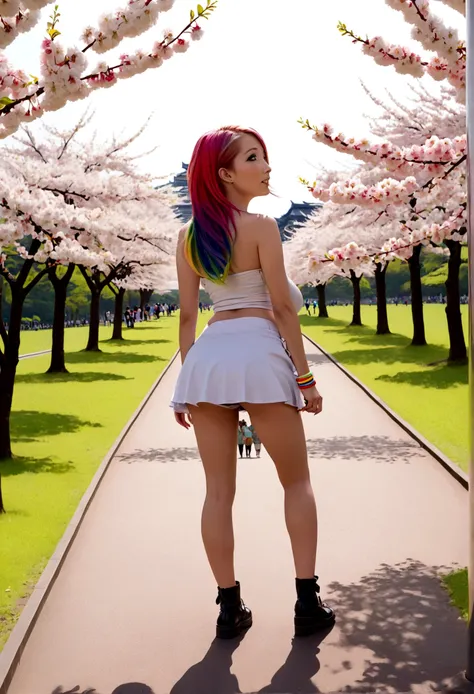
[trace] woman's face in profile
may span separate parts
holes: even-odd
[[[265,158],[265,153],[263,147],[253,135],[243,134],[239,138],[239,150],[233,162],[231,170],[221,169],[219,173],[224,181],[232,186],[239,194],[250,198],[268,195],[270,191],[269,188],[269,181],[271,168]]]

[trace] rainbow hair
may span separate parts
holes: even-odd
[[[216,283],[224,283],[229,273],[235,236],[234,212],[240,214],[240,210],[231,203],[226,196],[224,186],[218,174],[220,168],[230,168],[234,159],[238,152],[238,140],[243,133],[255,136],[263,148],[265,156],[268,162],[267,150],[262,138],[254,129],[237,126],[227,126],[204,134],[198,141],[194,149],[188,169],[188,185],[192,206],[193,217],[187,232],[184,247],[185,256],[189,264],[198,275]]]

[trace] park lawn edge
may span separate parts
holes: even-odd
[[[63,524],[60,530],[54,533],[52,551],[44,555],[20,575],[19,580],[5,583],[4,590],[11,598],[11,603],[2,606],[0,613],[0,653],[8,639],[43,572],[59,544],[81,502],[90,486],[91,482],[114,444],[128,426],[131,418],[140,406],[152,387],[161,377],[175,355],[178,348],[177,320],[174,316],[176,325],[168,322],[153,323],[157,330],[166,326],[166,335],[170,338],[164,347],[155,348],[157,355],[163,350],[166,356],[161,363],[157,363],[155,369],[151,369],[147,378],[141,375],[138,397],[128,402],[124,399],[124,412],[119,422],[101,432],[102,440],[96,466],[90,469],[89,477],[81,489],[72,512],[62,519]],[[127,335],[144,337],[138,325],[133,332],[124,332],[125,342],[106,340],[102,345],[114,348],[126,345]],[[44,374],[46,363],[44,358],[38,357],[38,361],[29,359],[28,366],[35,365],[40,374]],[[8,519],[8,492],[5,501],[7,512],[3,519]],[[22,457],[14,456],[13,463]],[[133,351],[133,346],[127,346],[128,351]],[[54,455],[54,437],[51,446]],[[12,411],[13,418],[15,414],[15,404]],[[151,337],[158,335],[152,330]],[[18,448],[13,439],[14,449]],[[53,382],[48,387],[54,388]]]
[[[451,604],[458,609],[463,619],[468,620],[469,605],[468,576],[467,568],[462,568],[443,574],[440,578],[442,584],[449,596]],[[315,333],[315,328],[325,323],[317,323],[308,331],[307,326],[301,325],[302,331],[312,343],[319,347],[332,358],[337,366],[339,363],[342,368],[353,376],[355,383],[359,382],[375,395],[377,401],[381,401],[385,407],[401,417],[400,418],[405,419],[404,413],[399,411],[399,409],[385,402],[383,394],[379,393],[372,383],[366,383],[362,375],[356,373],[351,369],[349,364],[345,364],[344,361],[340,362],[332,355],[332,351],[325,346],[322,340],[318,340],[318,336]],[[417,431],[416,427],[411,422],[407,421],[410,427]],[[419,432],[420,437],[429,440],[425,435]],[[376,341],[376,336],[374,332],[374,344]],[[369,327],[366,323],[364,327]],[[456,467],[459,465],[454,463]]]

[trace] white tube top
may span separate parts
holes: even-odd
[[[202,288],[210,295],[213,304],[214,312],[247,308],[255,308],[273,310],[270,294],[267,287],[262,270],[256,269],[228,275],[225,284],[217,284],[206,279],[201,279]],[[303,297],[299,289],[292,281],[288,279],[291,300],[297,313],[300,311],[304,303]]]

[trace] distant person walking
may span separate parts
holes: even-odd
[[[244,436],[242,427],[242,423],[243,422],[239,421],[238,430],[238,447],[240,458],[244,457],[243,456],[244,446]]]
[[[256,456],[258,458],[260,458],[261,446],[261,442],[259,437],[253,426],[253,425],[248,428],[251,430],[252,434],[253,444],[255,448]]]
[[[243,433],[246,452],[246,457],[249,458],[251,457],[251,452],[253,441],[252,430],[243,419],[242,421],[242,429]]]

